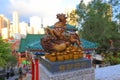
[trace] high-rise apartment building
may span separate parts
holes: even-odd
[[[27,29],[27,33],[29,34],[33,34],[32,29],[32,27],[28,26]]]
[[[13,33],[19,33],[20,32],[19,25],[19,17],[17,12],[15,12],[17,11],[13,12],[13,17],[12,15],[13,19]]]
[[[34,16],[30,17],[30,27],[32,27],[32,30],[33,34],[43,34],[44,32],[44,30],[41,22],[41,18],[37,16]]]
[[[109,21],[112,21],[112,8],[110,4],[107,4],[108,8],[107,10],[107,14],[106,14],[109,18],[108,17]]]
[[[25,22],[21,22],[20,25],[20,34],[26,35],[27,34],[27,30],[28,24]]]
[[[77,18],[78,20],[78,17],[75,9],[74,8],[68,11],[65,11],[67,15],[66,14],[67,18],[67,23],[73,26],[76,26],[77,28],[78,23]]]
[[[5,16],[4,18],[4,15],[0,15],[0,34],[2,37],[2,38],[6,39],[10,37],[10,23],[9,18],[8,20]]]
[[[7,28],[7,38],[11,37],[10,36],[10,20],[4,17],[4,27]]]
[[[0,35],[2,35],[2,29],[4,26],[4,16],[2,15],[0,15]]]

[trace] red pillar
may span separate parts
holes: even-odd
[[[36,80],[39,80],[39,63],[38,59],[35,59],[35,63],[36,67],[35,65],[36,69]]]
[[[32,80],[34,80],[35,76],[33,75],[35,74],[34,70],[35,72],[34,67],[34,63],[32,59],[32,66],[31,64],[32,68]]]

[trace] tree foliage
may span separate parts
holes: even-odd
[[[120,40],[119,33],[117,31],[116,27],[116,23],[112,21],[112,9],[110,4],[103,2],[100,0],[95,0],[91,1],[88,5],[86,5],[82,2],[84,1],[82,0],[81,1],[77,7],[77,13],[79,17],[79,21],[82,26],[81,27],[81,31],[80,29],[79,34],[81,34],[83,38],[84,38],[91,41],[97,42],[99,46],[104,46],[108,47],[110,46],[109,44],[109,40],[111,40],[112,38],[113,41]]]
[[[3,40],[0,36],[0,67],[3,67],[10,62],[14,60],[12,59],[16,59],[11,55],[11,49],[10,44],[4,41]]]

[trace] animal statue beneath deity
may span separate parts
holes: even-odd
[[[41,44],[43,48],[46,52],[58,52],[63,51],[68,47],[75,44],[79,47],[80,47],[80,40],[78,35],[74,32],[66,31],[66,20],[67,16],[66,18],[65,14],[57,14],[57,16],[56,14],[57,18],[59,21],[55,23],[53,29],[47,27],[45,31],[46,31],[45,34],[41,40]]]

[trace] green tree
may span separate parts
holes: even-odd
[[[11,55],[8,57],[8,61],[9,60],[7,63],[9,67],[9,64],[11,66],[15,66],[17,62],[16,57]]]
[[[114,16],[117,23],[117,30],[119,34],[117,35],[120,35],[120,0],[110,0],[109,2],[112,6],[114,10],[115,14],[115,16]],[[115,40],[115,45],[120,47],[120,44],[117,43],[120,43],[120,36],[119,39]]]
[[[119,39],[118,32],[116,30],[116,26],[115,22],[113,22],[111,21],[112,15],[111,5],[110,4],[101,2],[101,0],[95,0],[91,1],[88,5],[86,5],[82,2],[84,1],[82,0],[78,6],[77,9],[77,13],[80,19],[79,18],[79,22],[80,22],[82,26],[80,27],[82,27],[79,34],[81,34],[83,38],[84,38],[88,40],[96,42],[101,46],[107,46],[108,48],[109,44],[109,40],[115,40]]]
[[[14,59],[14,63],[16,58],[14,58],[11,54],[11,48],[10,44],[4,41],[3,40],[1,36],[0,38],[0,67],[5,67],[6,65],[7,64],[12,63],[13,65],[13,61]]]
[[[81,0],[81,1],[77,7],[76,12],[79,17],[78,18],[78,24],[82,29],[81,25],[85,22],[82,21],[85,21],[87,12],[87,7],[84,3],[83,0]]]

